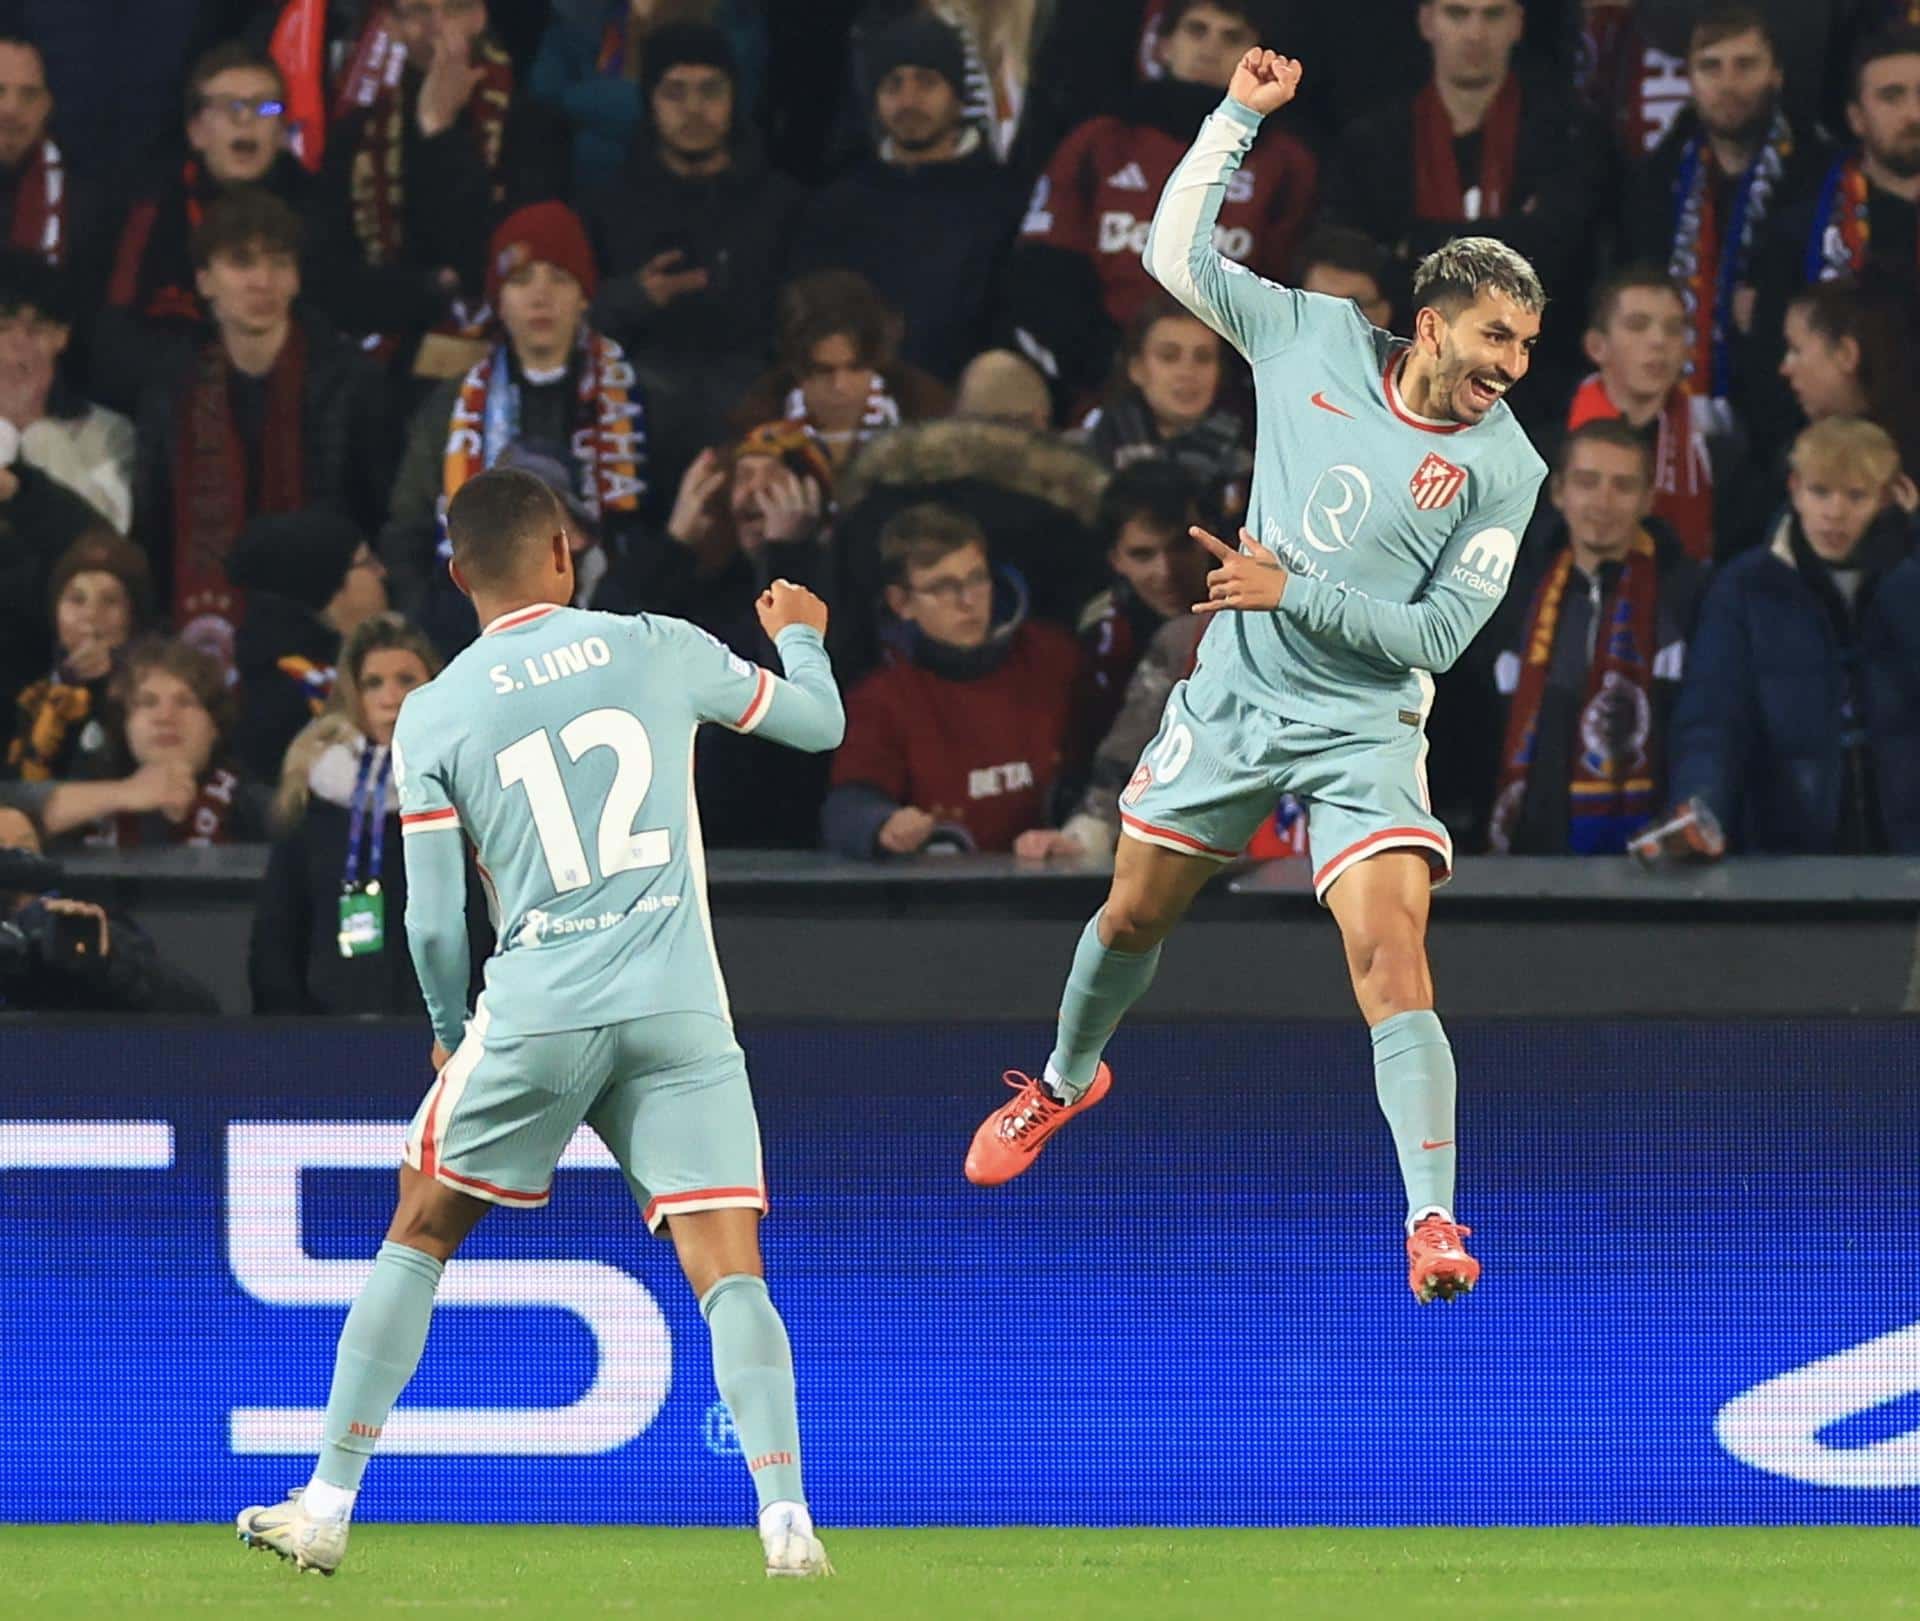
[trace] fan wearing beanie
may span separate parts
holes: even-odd
[[[248,612],[237,634],[235,662],[243,699],[232,741],[233,751],[250,776],[265,783],[277,780],[287,744],[324,706],[331,693],[341,642],[359,623],[388,608],[384,568],[355,525],[325,510],[260,516],[245,527],[226,563],[229,579],[247,593]]]
[[[905,317],[902,357],[950,385],[971,356],[986,348],[999,265],[1020,218],[1025,192],[1018,178],[998,164],[979,130],[965,120],[965,54],[960,34],[936,17],[919,13],[897,20],[874,37],[867,50],[875,149],[816,196],[803,212],[792,255],[795,271],[832,268],[858,271]]]
[[[644,360],[674,400],[661,445],[661,465],[679,468],[693,450],[726,437],[725,414],[757,377],[772,339],[775,297],[788,261],[793,227],[804,193],[795,181],[769,167],[748,114],[729,35],[710,23],[680,22],[658,26],[648,35],[639,88],[640,121],[619,176],[592,196],[587,215],[606,277],[594,307],[595,322]]]
[[[599,283],[593,254],[579,217],[562,203],[547,201],[517,210],[495,230],[488,256],[487,293],[501,329],[485,357],[460,378],[431,394],[414,417],[380,552],[393,569],[398,604],[451,655],[475,633],[471,613],[447,576],[446,504],[468,480],[491,467],[511,445],[553,459],[568,470],[575,497],[599,526],[603,541],[616,556],[635,535],[647,490],[646,414],[633,367],[620,345],[592,329],[587,309]]]

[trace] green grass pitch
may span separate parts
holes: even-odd
[[[1482,1621],[1565,1616],[1647,1621],[1768,1616],[1920,1616],[1920,1538],[1913,1529],[1672,1529],[1159,1531],[1045,1530],[823,1531],[840,1573],[822,1582],[768,1582],[751,1531],[552,1527],[389,1526],[356,1527],[348,1562],[333,1579],[297,1573],[270,1554],[242,1549],[227,1527],[0,1527],[0,1610],[9,1617],[111,1618],[121,1621],[166,1617],[576,1617],[631,1616],[650,1621],[730,1621],[736,1617],[832,1617],[839,1621],[1026,1621],[1228,1621],[1241,1617],[1297,1621]]]

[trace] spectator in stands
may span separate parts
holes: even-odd
[[[1493,804],[1492,843],[1495,850],[1521,854],[1617,854],[1666,802],[1663,781],[1669,723],[1704,574],[1651,514],[1656,499],[1655,454],[1642,435],[1624,419],[1602,417],[1575,427],[1561,447],[1548,494],[1561,519],[1563,543],[1525,603],[1496,667],[1498,685],[1509,706]]]
[[[0,251],[0,423],[10,424],[18,436],[18,458],[84,499],[114,529],[125,534],[131,521],[135,452],[134,425],[125,417],[83,399],[62,374],[73,328],[70,275],[16,248]]]
[[[1007,277],[1007,302],[1020,349],[1043,368],[1069,408],[1102,383],[1118,339],[1158,290],[1143,268],[1142,253],[1155,203],[1205,115],[1217,104],[1242,53],[1260,42],[1259,12],[1254,0],[1173,0],[1164,13],[1159,51],[1167,76],[1132,87],[1121,113],[1084,122],[1066,137],[1036,184]],[[1215,242],[1228,257],[1275,276],[1290,267],[1315,201],[1317,168],[1310,151],[1275,120],[1267,120],[1222,204]]]
[[[974,357],[962,371],[957,382],[953,414],[958,418],[999,423],[1044,433],[1052,426],[1052,404],[1046,381],[1037,368],[1021,356],[1009,350],[988,350]]]
[[[686,29],[713,36],[726,56],[729,100],[737,100],[746,123],[765,85],[766,25],[758,0],[686,0],[664,5],[651,0],[558,0],[528,75],[530,92],[565,117],[572,130],[572,178],[575,195],[587,196],[615,185],[663,71],[662,59],[672,60]]]
[[[99,528],[101,520],[85,500],[21,458],[0,443],[0,704],[10,708],[21,688],[45,675],[55,661],[52,619],[48,613],[49,586],[57,561],[81,536]]]
[[[1169,621],[1192,618],[1191,607],[1206,597],[1207,556],[1189,534],[1193,525],[1211,526],[1211,515],[1203,512],[1179,469],[1163,458],[1136,461],[1113,476],[1101,496],[1097,526],[1113,576],[1112,583],[1089,601],[1079,620],[1083,678],[1074,709],[1079,754],[1087,754],[1106,735],[1122,703],[1133,670],[1158,630]]]
[[[886,599],[899,627],[896,657],[857,685],[849,695],[847,737],[832,761],[832,787],[821,814],[827,846],[851,857],[906,856],[928,848],[1046,856],[1062,845],[1049,800],[1064,770],[1078,653],[1071,637],[1058,627],[1028,619],[1022,597],[994,578],[985,533],[963,514],[928,503],[897,514],[882,533],[881,553],[893,572]]]
[[[1094,524],[1106,472],[1085,450],[1044,432],[989,420],[957,418],[897,428],[868,447],[838,482],[839,510],[832,533],[835,610],[830,635],[837,673],[845,686],[872,667],[880,655],[881,609],[898,570],[882,556],[881,537],[889,521],[906,508],[932,502],[962,512],[991,537],[996,568],[1003,576],[1018,576],[1028,593],[1031,616],[1072,631],[1088,598],[1111,577]]]
[[[1566,425],[1573,431],[1592,421],[1621,420],[1647,443],[1654,471],[1652,511],[1668,525],[1690,557],[1710,561],[1715,551],[1714,471],[1704,430],[1708,414],[1684,381],[1689,345],[1687,310],[1681,288],[1661,267],[1649,265],[1618,272],[1599,289],[1592,305],[1585,340],[1586,355],[1598,369],[1575,391]]]
[[[952,396],[936,378],[898,359],[898,321],[863,275],[851,271],[823,270],[801,277],[781,291],[779,308],[777,369],[757,382],[731,415],[740,433],[775,419],[801,423],[822,448],[836,474],[870,439],[898,425],[946,415]]]
[[[1295,284],[1305,291],[1350,299],[1371,324],[1383,330],[1392,330],[1395,313],[1394,291],[1396,280],[1393,263],[1385,249],[1361,232],[1336,226],[1322,226],[1313,231],[1300,251]]]
[[[865,145],[861,137],[871,110],[870,89],[881,77],[892,30],[901,20],[931,18],[955,30],[960,61],[955,81],[961,86],[962,114],[967,126],[978,133],[993,161],[1021,166],[1025,145],[1022,139],[1030,93],[1040,87],[1035,72],[1035,57],[1046,8],[1027,0],[866,0],[855,19],[847,53],[852,75],[838,142],[841,153],[852,155]]]
[[[150,939],[129,917],[99,905],[37,889],[0,892],[0,922],[22,945],[0,961],[0,1010],[40,1012],[216,1014],[221,1010],[212,994],[180,970],[160,960]],[[0,807],[0,850],[36,857],[42,853],[41,832],[30,814],[11,806]],[[45,876],[58,882],[58,868],[48,868]]]
[[[377,613],[362,621],[346,639],[332,703],[299,732],[286,752],[272,811],[273,847],[257,898],[247,961],[255,1014],[417,1015],[425,1011],[402,929],[407,893],[397,795],[392,785],[390,752],[396,720],[406,694],[438,674],[441,660],[428,637],[395,614]],[[467,915],[475,958],[484,957],[485,902],[470,870]]]
[[[818,193],[802,210],[791,259],[796,272],[829,267],[860,271],[904,318],[903,357],[949,384],[986,341],[1001,260],[1017,225],[1022,201],[1017,179],[996,162],[980,130],[964,121],[964,61],[959,33],[932,15],[912,13],[875,36],[868,50],[877,149]]]
[[[39,47],[21,35],[0,33],[0,217],[7,222],[3,240],[56,266],[75,262],[79,233],[85,228],[74,205],[74,187],[63,154],[48,131],[54,108]]]
[[[1246,509],[1253,461],[1247,425],[1238,414],[1219,405],[1227,353],[1221,337],[1163,292],[1140,307],[1127,331],[1121,371],[1117,371],[1104,404],[1086,418],[1080,437],[1101,464],[1119,470],[1151,457],[1168,460],[1180,470],[1205,504],[1231,526]]]
[[[1562,300],[1581,287],[1599,180],[1600,135],[1585,126],[1585,113],[1563,87],[1514,69],[1513,58],[1524,25],[1521,0],[1420,0],[1417,22],[1434,61],[1431,81],[1412,95],[1399,94],[1348,124],[1326,178],[1325,211],[1329,221],[1359,228],[1411,264],[1455,234],[1495,236],[1525,253]]]
[[[133,764],[130,775],[117,781],[68,781],[50,785],[40,820],[49,840],[78,832],[90,846],[117,848],[259,842],[265,834],[263,793],[241,775],[227,748],[236,704],[222,663],[183,641],[147,636],[127,649],[113,684],[112,707],[120,723],[120,753]]]
[[[1867,273],[1913,288],[1920,259],[1920,25],[1893,26],[1867,39],[1854,59],[1848,121],[1859,148],[1831,164],[1815,195],[1777,214],[1756,277],[1756,342],[1767,346],[1755,358],[1770,363],[1778,357],[1784,312],[1799,290],[1811,282]]]
[[[742,97],[733,46],[719,27],[671,22],[650,32],[639,88],[643,113],[619,180],[594,199],[588,216],[605,272],[594,307],[594,321],[633,356],[658,411],[656,465],[668,481],[678,477],[697,449],[725,440],[727,413],[761,373],[773,335],[776,292],[785,275],[789,240],[802,195],[799,185],[768,165]]]
[[[99,529],[78,539],[56,563],[48,592],[57,645],[56,660],[50,672],[24,689],[17,698],[17,722],[7,756],[5,776],[27,782],[104,777],[114,771],[113,736],[108,720],[109,687],[119,651],[146,627],[152,612],[151,578],[143,552],[112,532]]]
[[[1920,569],[1908,520],[1892,499],[1898,452],[1885,430],[1857,419],[1831,418],[1803,431],[1792,449],[1791,506],[1768,540],[1725,566],[1707,594],[1674,721],[1672,788],[1677,800],[1701,796],[1719,819],[1735,852],[1838,854],[1920,852]]]
[[[370,104],[344,117],[329,135],[322,185],[330,238],[353,242],[359,269],[324,291],[329,315],[350,332],[383,335],[387,350],[412,353],[414,375],[444,379],[465,372],[486,332],[484,293],[488,231],[502,212],[567,193],[566,132],[557,116],[517,89],[512,61],[488,29],[487,0],[398,0],[392,9],[393,31],[406,52],[401,73],[374,82]]]
[[[1629,259],[1664,264],[1683,290],[1688,326],[1688,380],[1695,397],[1712,401],[1723,432],[1747,383],[1743,336],[1752,326],[1752,282],[1768,222],[1814,194],[1831,159],[1811,129],[1795,129],[1782,102],[1785,71],[1767,20],[1749,5],[1713,3],[1692,24],[1685,61],[1690,99],[1656,148],[1632,167],[1622,234]]]
[[[251,517],[321,507],[340,513],[371,534],[385,503],[392,463],[380,377],[372,366],[317,317],[294,309],[300,287],[298,218],[280,199],[256,188],[217,198],[193,233],[196,285],[211,314],[213,334],[167,382],[149,389],[141,407],[135,505],[136,532],[153,562],[166,619],[190,643],[232,668],[235,631],[245,612],[245,594],[228,578],[223,561]]]
[[[446,574],[445,506],[459,487],[515,444],[560,462],[573,474],[575,494],[599,525],[601,543],[615,560],[628,550],[638,529],[647,490],[647,421],[633,367],[618,344],[593,329],[587,311],[598,284],[595,264],[582,222],[564,203],[544,202],[518,210],[499,225],[489,251],[488,303],[498,308],[500,333],[487,355],[461,378],[434,391],[414,415],[379,550],[391,572],[397,602],[450,656],[476,634],[470,607]]]
[[[742,99],[731,38],[706,23],[665,23],[650,34],[639,86],[641,117],[621,178],[591,201],[587,219],[606,274],[593,305],[593,322],[630,354],[656,411],[655,468],[670,485],[700,450],[729,439],[728,412],[763,370],[774,333],[774,309],[802,189],[769,165]]]
[[[237,186],[263,186],[297,211],[310,211],[316,202],[313,180],[288,149],[287,94],[282,74],[269,57],[243,42],[227,42],[203,54],[189,70],[185,99],[186,156],[172,155],[141,186],[122,226],[92,351],[92,382],[102,396],[133,409],[145,387],[170,374],[179,359],[207,336],[206,314],[198,295],[190,242],[194,229],[211,203]]]
[[[235,660],[242,702],[232,737],[233,752],[243,770],[256,782],[276,781],[285,752],[296,734],[324,709],[332,691],[342,642],[362,623],[388,609],[384,567],[357,527],[337,514],[315,510],[256,517],[240,534],[225,564],[231,582],[247,593],[247,614],[236,635]]]
[[[1911,287],[1901,281],[1874,275],[1866,285],[1847,279],[1820,282],[1804,288],[1787,307],[1784,325],[1786,352],[1779,369],[1806,421],[1858,416],[1878,423],[1895,441],[1908,479],[1920,473],[1920,377],[1916,377],[1916,355],[1920,353],[1920,316]]]
[[[764,424],[727,449],[703,451],[683,478],[665,529],[669,547],[645,572],[633,593],[648,607],[685,616],[732,644],[734,630],[756,649],[759,625],[752,601],[772,578],[784,577],[808,586],[831,605],[833,593],[827,579],[830,469],[822,448],[800,423],[783,421]]]

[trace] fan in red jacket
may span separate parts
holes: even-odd
[[[1132,87],[1120,114],[1089,119],[1068,134],[1037,181],[1008,274],[1007,299],[1018,345],[1069,399],[1104,380],[1118,335],[1156,287],[1141,263],[1149,224],[1161,192],[1203,118],[1218,104],[1241,53],[1259,43],[1253,0],[1174,0],[1164,15],[1158,52],[1168,76]],[[1228,187],[1214,241],[1224,256],[1276,277],[1288,270],[1315,202],[1318,165],[1304,144],[1269,120]]]
[[[892,577],[886,600],[908,637],[904,652],[857,684],[848,699],[846,739],[836,755],[821,824],[827,846],[851,856],[909,855],[928,848],[1008,852],[1036,858],[1052,854],[1064,836],[1053,830],[1053,788],[1063,773],[1080,655],[1074,639],[1060,627],[1025,619],[1023,593],[1013,594],[1006,616],[995,615],[996,588],[984,534],[973,520],[953,509],[927,503],[898,512],[881,531],[881,553]]]

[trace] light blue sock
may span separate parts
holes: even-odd
[[[323,1445],[314,1478],[348,1490],[357,1490],[392,1407],[417,1367],[426,1340],[436,1288],[444,1270],[442,1263],[422,1252],[393,1242],[382,1242],[372,1274],[347,1316],[338,1344],[332,1384],[323,1429]]]
[[[1046,1081],[1065,1101],[1076,1101],[1093,1083],[1102,1052],[1124,1015],[1151,984],[1161,955],[1159,944],[1144,953],[1125,953],[1101,943],[1098,930],[1100,914],[1096,913],[1082,932],[1062,997],[1055,1046],[1047,1062]]]
[[[718,1390],[730,1413],[762,1508],[776,1501],[805,1502],[801,1473],[796,1391],[790,1341],[762,1278],[746,1274],[730,1274],[716,1281],[698,1303],[709,1328],[714,1372]]]
[[[1455,1122],[1456,1070],[1451,1048],[1436,1012],[1418,1009],[1393,1016],[1372,1028],[1377,1097],[1392,1131],[1407,1196],[1409,1228],[1415,1217],[1436,1209],[1452,1217],[1456,1174]]]

